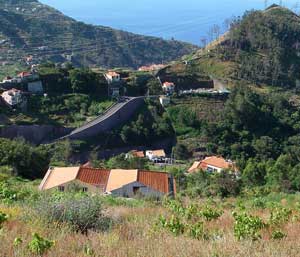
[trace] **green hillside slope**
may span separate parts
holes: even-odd
[[[158,38],[138,35],[101,26],[94,26],[79,22],[62,14],[58,11],[35,0],[25,0],[27,1],[15,0],[10,1],[4,0],[0,0],[0,35],[1,53],[2,61],[18,61],[27,56],[32,55],[35,59],[42,60],[50,60],[58,62],[62,62],[72,60],[73,64],[88,66],[98,65],[97,66],[113,67],[117,66],[136,67],[146,64],[156,63],[173,60],[196,49],[196,47],[189,44],[172,40],[169,41]]]

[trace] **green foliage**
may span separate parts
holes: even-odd
[[[194,224],[191,224],[188,228],[189,230],[189,234],[191,238],[192,236],[192,238],[200,240],[200,239],[204,239],[206,234],[205,234],[203,222],[200,221]]]
[[[284,224],[289,221],[292,215],[292,210],[282,207],[277,207],[271,211],[270,219],[269,220],[269,224],[273,226],[280,226]]]
[[[159,222],[162,227],[167,229],[173,234],[176,236],[178,236],[184,233],[185,229],[185,225],[183,224],[178,216],[172,215],[170,219],[166,219],[165,217],[161,216],[159,218]]]
[[[20,246],[23,242],[22,238],[18,237],[15,238],[13,243],[14,247],[16,247]]]
[[[281,240],[287,237],[287,236],[284,232],[278,231],[273,231],[271,237],[273,240]]]
[[[48,157],[48,153],[44,151],[44,149],[40,147],[34,147],[28,144],[23,140],[19,139],[15,140],[3,139],[3,137],[0,141],[0,166],[9,166],[13,168],[14,174],[22,177],[31,179],[38,178],[42,177],[47,168],[49,160]]]
[[[212,207],[207,206],[201,211],[201,215],[208,221],[211,221],[217,219],[222,216],[223,212],[223,211],[211,208]]]
[[[110,228],[112,221],[107,217],[103,214],[103,210],[101,202],[98,196],[93,197],[84,195],[74,199],[71,194],[69,197],[56,199],[50,198],[41,199],[37,204],[35,208],[38,214],[45,218],[48,222],[57,222],[67,224],[76,232],[86,233],[90,230],[106,230]]]
[[[143,158],[134,157],[126,158],[126,154],[122,154],[111,158],[107,161],[105,166],[108,168],[113,169],[117,168],[128,169],[148,169],[149,166],[148,161],[147,159]]]
[[[49,240],[42,237],[39,234],[35,233],[32,235],[32,239],[28,244],[28,249],[34,254],[40,255],[40,256],[47,252],[53,245],[54,247],[54,241]]]
[[[173,152],[175,159],[181,160],[185,160],[189,158],[191,155],[191,154],[187,148],[184,144],[178,144],[173,148]]]
[[[8,215],[4,213],[0,212],[0,230],[2,227],[3,223],[7,221],[8,219]]]
[[[265,226],[265,225],[261,218],[256,216],[249,215],[245,213],[237,214],[239,213],[233,212],[233,216],[235,220],[234,229],[234,236],[239,240],[246,239],[257,240],[261,238],[260,232]]]

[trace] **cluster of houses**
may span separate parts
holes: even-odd
[[[134,170],[114,169],[110,170],[102,169],[97,169],[81,166],[79,167],[70,167],[56,168],[50,167],[41,183],[39,187],[40,190],[52,190],[67,191],[75,189],[84,192],[89,192],[94,194],[111,195],[122,197],[127,197],[131,198],[138,195],[139,196],[161,198],[166,195],[174,197],[176,193],[176,183],[174,177],[170,174],[162,172],[158,172],[132,169]]]
[[[157,150],[152,150],[140,151],[134,150],[127,154],[127,158],[133,157],[138,158],[145,158],[154,163],[168,163],[170,162],[170,158],[167,158],[167,156],[164,150],[165,149],[159,149]]]
[[[39,94],[43,93],[43,86],[42,82],[39,78],[38,73],[34,72],[28,72],[24,71],[13,77],[8,77],[4,78],[2,82],[0,82],[0,87],[3,91],[1,95],[3,101],[7,105],[11,107],[20,106],[26,103],[25,93]],[[16,88],[23,88],[19,89]]]
[[[50,167],[39,186],[39,190],[43,191],[48,190],[58,190],[62,192],[66,191],[75,190],[94,194],[111,195],[130,198],[137,196],[148,197],[153,197],[159,199],[165,196],[169,196],[174,197],[176,193],[176,182],[172,174],[164,172],[150,171],[134,169],[127,170],[123,169],[97,169],[89,167],[89,165],[75,167]],[[218,156],[211,156],[199,161],[195,161],[188,171],[188,174],[199,172],[220,173],[223,171],[228,171],[238,175],[238,170],[235,163]],[[136,157],[154,159],[165,154],[164,152],[156,151],[147,151],[146,155],[141,151],[132,151],[131,154]]]

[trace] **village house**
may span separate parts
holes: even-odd
[[[164,92],[167,94],[173,94],[175,91],[175,84],[172,82],[164,82],[162,87]]]
[[[230,170],[234,172],[237,172],[237,168],[234,162],[233,162],[229,160],[225,160],[224,158],[215,156],[209,156],[211,157],[206,157],[205,159],[201,161],[197,161],[193,163],[193,165],[189,168],[188,172],[190,173],[194,173],[202,170],[210,173],[220,173],[225,170]]]
[[[88,192],[96,194],[109,194],[122,197],[133,197],[137,195],[160,198],[166,195],[174,196],[176,192],[176,186],[175,181],[172,175],[167,173],[139,170],[130,170],[114,169],[112,170],[96,169],[80,166],[82,167],[49,168],[39,187],[39,190],[48,190],[55,189],[61,191],[67,191],[73,188],[84,192]]]
[[[22,103],[23,100],[22,91],[14,88],[3,92],[1,96],[2,96],[3,99],[8,105],[13,106],[17,105]]]
[[[158,150],[150,150],[146,151],[146,157],[151,161],[155,161],[159,159],[163,159],[166,158],[166,155],[164,150],[162,149]]]
[[[22,82],[27,81],[31,81],[35,80],[39,78],[39,75],[37,73],[27,72],[24,71],[20,73],[17,76],[17,78],[21,79]]]
[[[126,158],[145,158],[145,155],[143,151],[132,150],[132,151],[127,154],[126,153]]]
[[[109,84],[113,83],[120,82],[121,78],[119,73],[113,71],[109,71],[109,72],[105,74],[105,77],[107,81]]]

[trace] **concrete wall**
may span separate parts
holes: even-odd
[[[83,139],[95,136],[100,133],[108,131],[128,121],[137,110],[144,102],[144,100],[142,97],[138,97],[132,99],[125,104],[118,110],[114,112],[112,112],[110,116],[96,124],[91,125],[93,126],[88,126],[84,129],[77,132],[75,132],[68,136],[67,137],[71,139]]]
[[[50,125],[6,125],[8,126],[0,127],[0,137],[12,139],[20,137],[24,138],[25,140],[34,144],[39,144],[43,142],[48,141],[52,138],[57,138],[62,136],[70,132],[73,129],[70,129],[62,127],[58,127]]]

